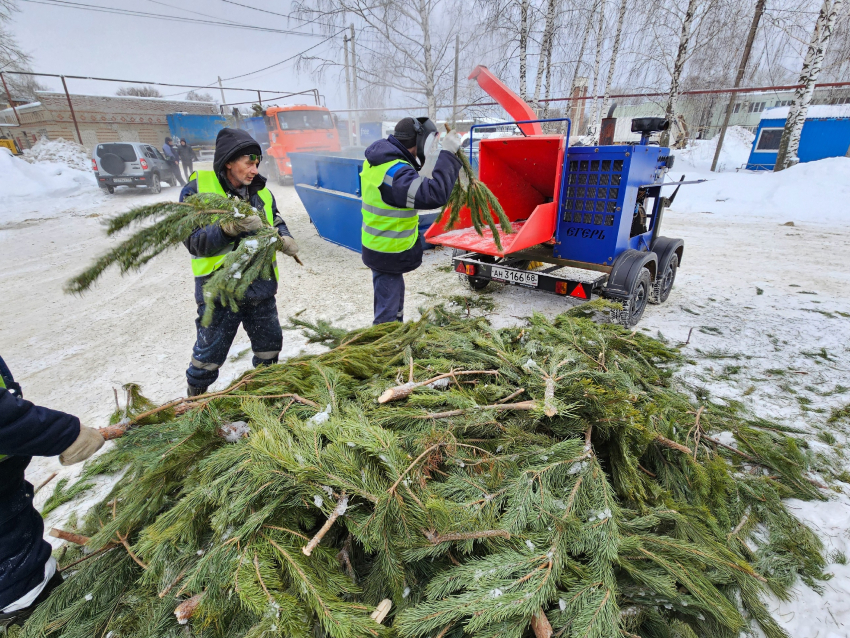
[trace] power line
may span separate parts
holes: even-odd
[[[208,86],[188,84],[170,83],[124,79],[109,78],[89,76],[71,75],[67,75],[52,73],[46,73],[27,71],[2,71],[7,75],[27,75],[32,76],[60,78],[95,81],[113,82],[159,86],[178,87],[193,89],[198,89],[211,88]],[[259,91],[269,93],[279,93],[279,91],[252,89],[252,88],[222,87],[226,90],[237,91],[246,91],[255,93]]]
[[[783,85],[756,87],[724,88],[720,89],[702,89],[681,91],[678,95],[699,95],[732,93],[739,94],[794,90],[802,87],[801,83],[793,85]],[[413,105],[404,107],[384,107],[349,109],[330,109],[336,113],[342,113],[358,111],[403,111],[428,109],[427,105]],[[587,95],[583,96],[551,98],[539,99],[540,103],[584,101],[603,98],[604,96]],[[466,108],[486,106],[500,106],[499,102],[475,102],[466,104],[445,104],[437,105],[436,109],[453,108]],[[638,93],[609,95],[609,98],[627,98],[668,96],[670,92],[652,92],[650,93]],[[850,82],[833,82],[831,83],[818,83],[815,89],[850,87]]]
[[[227,22],[236,24],[235,21],[217,16],[210,16],[207,14],[190,10],[185,8],[176,6],[157,0],[146,0],[149,2],[159,5],[185,12],[206,17],[214,17],[218,20],[222,20]]]
[[[321,42],[289,57],[283,60],[251,72],[222,79],[224,81],[241,78],[261,72],[274,67],[279,66],[291,60],[300,56],[308,51],[318,47],[341,34],[346,29],[343,29],[328,37]]]
[[[216,20],[207,20],[171,15],[162,15],[146,12],[93,5],[65,0],[22,0],[26,2],[43,5],[111,14],[187,23],[200,24],[211,26],[233,28],[280,34],[313,37],[323,37],[322,34],[272,28],[233,22],[222,23]]]
[[[222,0],[222,2],[261,12],[304,22],[303,26],[317,22],[320,18],[326,16],[320,16],[312,20],[308,20],[285,14],[255,7],[232,0]],[[339,11],[334,11],[328,15],[341,12]],[[321,25],[324,26],[332,26],[330,25]]]

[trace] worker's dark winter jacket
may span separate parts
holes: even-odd
[[[81,432],[79,418],[61,412],[36,406],[20,397],[18,387],[0,358],[0,368],[6,388],[0,388],[0,455],[8,455],[0,463],[0,609],[4,608],[36,587],[44,579],[44,567],[51,554],[51,546],[43,540],[43,520],[33,506],[33,486],[25,480],[25,470],[33,456],[54,456],[60,454],[74,442]]]
[[[184,145],[179,143],[176,148],[180,160],[184,165],[191,164],[195,161],[197,161],[197,157],[192,148],[189,144]]]
[[[249,186],[235,190],[226,178],[224,165],[232,158],[237,156],[240,152],[259,152],[259,144],[244,130],[224,129],[218,136],[214,160],[214,169],[224,190],[228,194],[248,202],[259,211],[263,211],[264,205],[257,193],[265,187],[267,179],[258,174]],[[205,257],[217,255],[230,243],[237,245],[246,235],[240,235],[235,238],[225,235],[218,223],[214,223],[194,231],[183,243],[191,254],[197,257]],[[244,300],[251,302],[259,301],[275,295],[277,291],[277,281],[273,279],[267,280],[257,279],[249,287]],[[279,213],[273,195],[272,204],[275,225],[281,236],[292,236]],[[203,302],[202,288],[211,275],[195,278],[195,296],[197,304]],[[197,180],[192,180],[181,190],[180,201],[197,192]],[[233,135],[222,135],[226,131],[232,131]],[[256,147],[256,151],[250,147]]]
[[[424,177],[416,192],[412,202],[407,201],[411,183],[420,176],[414,167],[414,158],[403,145],[392,134],[386,139],[378,140],[369,146],[365,152],[366,159],[373,167],[394,160],[402,160],[408,164],[401,164],[392,177],[392,185],[382,184],[379,188],[382,200],[388,205],[401,208],[412,207],[421,210],[439,208],[445,205],[448,200],[462,165],[455,155],[441,150],[430,179]],[[413,271],[421,265],[423,252],[421,241],[417,241],[410,249],[399,253],[383,253],[362,247],[362,260],[365,265],[374,270],[391,273],[403,273]]]

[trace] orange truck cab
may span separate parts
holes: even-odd
[[[300,105],[289,106],[271,107],[266,110],[264,119],[269,136],[269,146],[265,153],[269,162],[270,173],[279,180],[292,175],[292,168],[288,153],[295,152],[333,152],[342,150],[335,121],[328,109],[322,106]]]

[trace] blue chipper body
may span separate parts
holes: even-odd
[[[564,161],[565,184],[561,191],[558,206],[558,218],[555,236],[556,242],[553,253],[555,258],[610,266],[619,255],[630,248],[640,251],[649,251],[655,216],[649,202],[656,203],[657,198],[647,197],[643,207],[650,216],[647,231],[630,237],[637,201],[639,188],[659,183],[663,179],[669,154],[668,147],[637,145],[570,147]]]

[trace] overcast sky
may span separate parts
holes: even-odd
[[[224,23],[228,21],[274,29],[316,33],[314,37],[290,34],[272,33],[213,25],[182,22],[167,18],[154,18],[119,15],[19,0],[20,11],[13,15],[11,29],[24,49],[32,56],[32,70],[40,72],[204,85],[214,84],[219,74],[223,79],[252,72],[285,59],[321,42],[326,37],[316,25],[301,26],[301,22],[226,3],[222,0],[73,0],[85,4]],[[321,85],[308,73],[296,73],[294,60],[268,70],[224,82],[225,86],[291,92],[318,87],[331,108],[345,108],[344,89],[340,89],[337,72],[332,71]],[[70,93],[112,95],[121,84],[68,79]],[[289,11],[289,0],[238,0],[244,4],[285,14]],[[226,91],[227,102],[256,100],[256,94]],[[310,52],[336,57],[334,41],[328,41]],[[163,94],[182,99],[188,89],[158,87]],[[41,82],[56,90],[62,90],[59,79],[39,78]],[[311,103],[308,98],[279,100],[279,103]],[[221,100],[216,85],[207,91]]]

